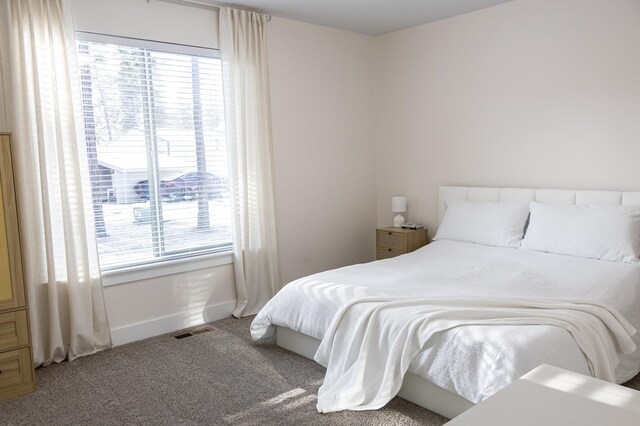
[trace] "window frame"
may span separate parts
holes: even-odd
[[[169,252],[156,260],[111,267],[101,270],[104,286],[116,285],[125,283],[214,267],[233,263],[234,242],[233,237],[230,242],[192,251],[188,250],[173,253]],[[146,49],[158,52],[197,56],[220,59],[220,49],[167,42],[162,42],[137,38],[111,35],[84,31],[74,31],[74,41],[102,43]]]
[[[230,250],[203,254],[196,256],[177,258],[168,258],[163,261],[152,263],[143,264],[115,269],[110,269],[101,273],[102,277],[103,286],[106,287],[173,275],[181,273],[186,273],[209,268],[233,264],[233,252],[231,248]]]
[[[130,37],[116,36],[92,32],[79,31],[75,31],[75,41],[81,41],[110,44],[134,47],[144,49],[148,49],[162,52],[206,57],[220,59],[220,50],[218,49],[201,47],[182,44],[155,41]]]

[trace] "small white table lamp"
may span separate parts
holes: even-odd
[[[405,213],[407,210],[407,205],[406,196],[392,196],[392,212],[397,213],[394,219],[394,227],[401,227],[405,222],[405,218],[399,213]]]

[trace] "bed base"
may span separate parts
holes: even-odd
[[[454,393],[440,387],[417,375],[411,373],[407,373],[404,378],[403,384],[398,394],[402,398],[413,403],[446,417],[450,419],[455,417],[475,405],[471,402]],[[277,326],[277,345],[283,348],[291,351],[310,359],[312,360],[321,342],[314,338],[303,334],[286,327]]]

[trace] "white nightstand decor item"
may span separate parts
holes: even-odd
[[[407,210],[407,205],[406,196],[392,196],[392,212],[397,213],[394,219],[394,227],[400,228],[404,223],[406,219],[399,213],[405,213]]]

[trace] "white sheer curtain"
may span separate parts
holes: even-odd
[[[110,330],[107,320],[95,238],[86,147],[82,128],[76,120],[79,102],[79,82],[75,60],[75,51],[69,5],[63,0],[2,0],[0,8],[0,52],[7,127],[13,134],[16,173],[25,276],[30,310],[34,357],[37,365],[73,359],[111,346]]]
[[[271,133],[271,116],[269,98],[269,85],[265,38],[266,17],[262,14],[224,7],[220,8],[220,37],[223,68],[226,126],[228,144],[232,195],[234,235],[234,264],[238,303],[234,313],[237,317],[256,313],[275,293],[280,285],[274,208]]]

